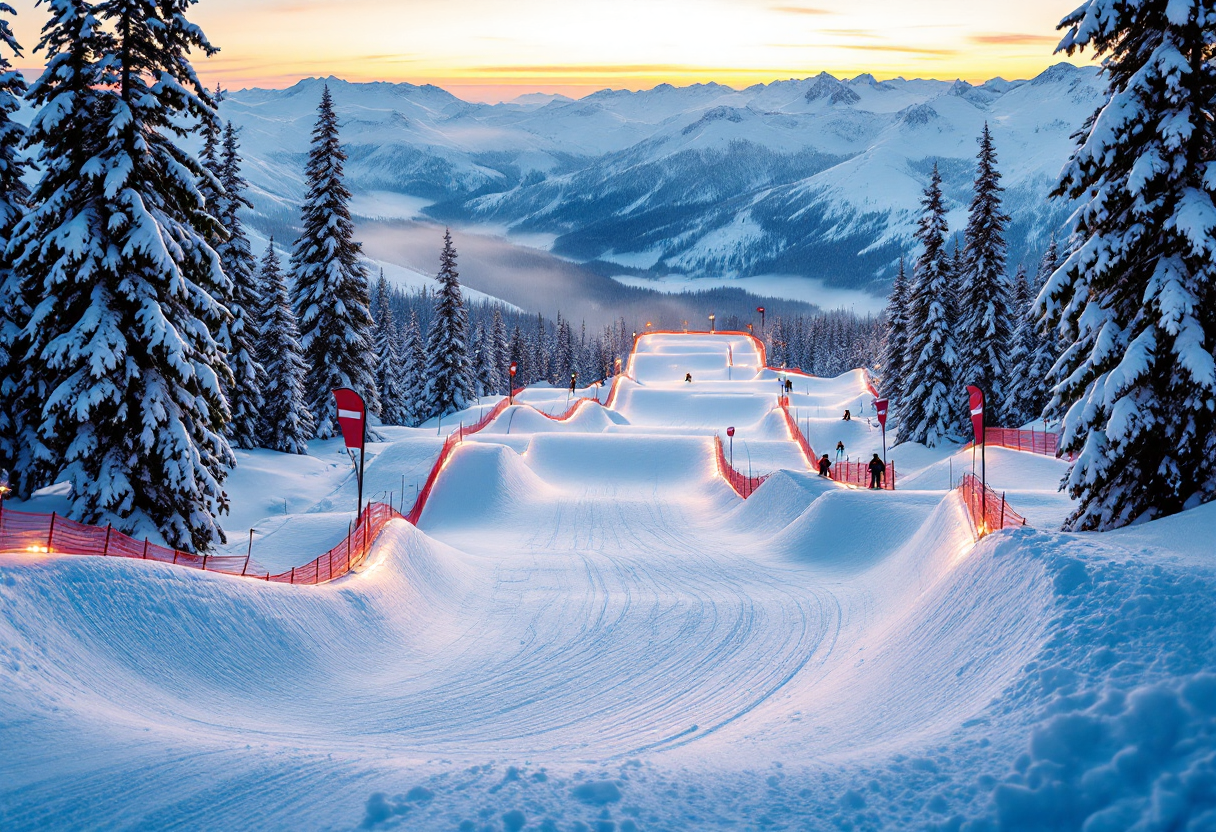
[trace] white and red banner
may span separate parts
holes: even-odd
[[[350,388],[340,388],[333,391],[337,408],[337,418],[348,450],[363,450],[366,433],[366,406],[361,396]]]
[[[984,443],[985,425],[984,413],[985,401],[983,390],[970,384],[967,388],[969,396],[970,411],[974,434],[974,441],[977,446]]]
[[[889,401],[887,398],[881,399],[874,399],[873,403],[879,424],[884,430],[886,425]]]

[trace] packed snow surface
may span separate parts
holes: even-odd
[[[1066,464],[1010,451],[988,452],[989,477],[1039,527],[996,533],[978,543],[949,481],[970,468],[970,454],[903,446],[890,450],[904,480],[894,493],[846,488],[811,475],[775,408],[779,371],[767,370],[749,339],[726,335],[647,335],[610,410],[587,404],[562,423],[542,416],[566,411],[567,390],[532,388],[485,430],[466,439],[446,466],[418,527],[392,523],[365,569],[327,586],[289,587],[118,559],[0,555],[0,828],[602,830],[673,829],[1209,829],[1216,828],[1213,506],[1105,536],[1052,533],[1068,505],[1054,490]],[[228,531],[238,547],[255,526],[254,556],[279,566],[306,562],[345,531],[355,485],[335,443],[315,443],[315,457],[245,454],[229,485],[236,496]],[[882,448],[860,371],[832,379],[795,377],[791,406],[818,453],[843,440],[852,459]],[[477,416],[477,408],[419,429],[384,429],[368,461],[369,496],[423,478],[444,434]],[[734,426],[734,466],[772,475],[746,503],[717,475],[713,437]],[[606,389],[579,392],[606,401]]]

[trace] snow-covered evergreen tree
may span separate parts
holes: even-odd
[[[974,195],[964,236],[963,273],[955,281],[959,289],[957,325],[955,329],[958,354],[956,377],[956,411],[960,425],[964,429],[971,424],[965,385],[976,385],[985,391],[989,418],[992,424],[1003,424],[1006,398],[1006,359],[1012,335],[1008,282],[1006,276],[1006,245],[1004,235],[1009,219],[1001,208],[1001,187],[996,155],[988,125],[986,123],[979,139],[980,148],[974,186]]]
[[[1037,417],[1030,394],[1034,385],[1029,375],[1038,343],[1039,322],[1034,314],[1031,291],[1024,266],[1019,264],[1014,282],[1009,312],[1016,323],[1011,339],[1007,357],[1004,362],[1007,374],[1005,388],[1005,399],[1002,411],[1004,421],[1011,426],[1019,426]]]
[[[307,442],[315,433],[315,425],[305,399],[305,382],[307,371],[300,343],[298,326],[279,259],[272,238],[262,259],[258,281],[263,291],[258,323],[258,357],[265,370],[264,399],[258,426],[258,438],[261,446],[284,453],[307,454]]]
[[[301,213],[302,234],[295,245],[291,259],[294,280],[293,299],[301,333],[301,341],[308,369],[305,395],[316,423],[317,438],[326,439],[338,434],[333,389],[347,386],[361,395],[372,413],[380,412],[375,376],[376,361],[373,349],[373,323],[369,309],[369,290],[367,273],[360,259],[360,245],[354,239],[354,227],[349,211],[350,193],[343,181],[346,156],[340,145],[338,121],[328,87],[324,89],[305,173],[308,187]]]
[[[435,299],[435,316],[428,334],[426,394],[425,398],[426,418],[445,415],[466,408],[473,395],[473,386],[468,357],[468,315],[460,287],[456,266],[457,254],[449,231],[445,231],[440,270],[437,279],[440,285]]]
[[[495,308],[488,336],[494,344],[494,352],[496,360],[492,376],[487,379],[487,386],[491,395],[506,395],[509,377],[510,351],[510,346],[508,342],[505,323],[500,308]]]
[[[257,318],[262,302],[256,262],[239,213],[241,208],[250,206],[244,194],[248,186],[242,175],[237,134],[232,122],[228,122],[224,132],[218,178],[223,190],[218,196],[215,214],[228,234],[216,249],[232,288],[227,304],[233,317],[221,331],[220,338],[232,376],[232,385],[227,391],[231,416],[227,434],[234,447],[256,448],[266,375],[257,355]]]
[[[1026,315],[1035,322],[1034,349],[1030,356],[1026,371],[1025,412],[1027,419],[1042,418],[1051,399],[1051,392],[1054,387],[1053,368],[1059,355],[1063,352],[1060,334],[1049,326],[1046,317],[1034,301],[1045,286],[1059,264],[1058,247],[1054,233],[1042,258],[1030,293],[1032,301]]]
[[[9,57],[22,57],[22,49],[13,34],[8,16],[16,13],[8,3],[0,3],[0,399],[4,404],[0,408],[0,480],[11,478],[15,481],[25,478],[16,470],[19,446],[25,444],[31,421],[22,407],[30,405],[20,388],[28,340],[20,335],[31,313],[30,289],[19,273],[14,271],[8,249],[14,226],[28,209],[30,193],[22,178],[28,164],[20,152],[26,136],[25,127],[11,117],[18,111],[27,88],[22,74],[14,70]]]
[[[220,301],[229,285],[210,241],[218,233],[198,187],[203,165],[173,142],[189,124],[215,119],[212,101],[188,62],[188,51],[215,52],[198,27],[186,19],[189,0],[109,0],[93,5],[77,0],[51,0],[52,20],[44,29],[40,48],[48,54],[48,67],[27,94],[37,111],[29,129],[42,173],[33,195],[33,209],[20,221],[13,235],[14,266],[25,272],[39,300],[24,330],[33,341],[30,387],[46,391],[38,414],[40,435],[50,451],[49,473],[72,484],[72,518],[137,534],[159,532],[171,546],[204,551],[225,538],[216,518],[224,475],[235,460],[223,433],[228,414],[220,382],[229,373],[214,336],[230,316]]]
[[[1101,58],[1108,84],[1107,101],[1078,133],[1078,146],[1062,174],[1056,194],[1085,201],[1075,215],[1077,245],[1038,297],[1052,324],[1076,336],[1057,364],[1055,402],[1064,411],[1062,448],[1077,455],[1065,483],[1077,506],[1065,525],[1067,529],[1108,529],[1172,513],[1216,497],[1216,228],[1216,126],[1210,113],[1216,96],[1216,67],[1211,58],[1216,36],[1216,11],[1211,0],[1086,0],[1060,24],[1068,30],[1059,47],[1071,54],[1088,47]]]
[[[950,265],[945,249],[947,227],[940,175],[936,163],[922,203],[923,211],[915,236],[923,249],[915,264],[908,302],[909,318],[905,384],[906,393],[900,403],[900,441],[919,442],[933,448],[953,438],[955,431],[953,396],[953,375],[956,359],[953,335],[947,313]]]
[[[428,419],[426,401],[427,357],[422,333],[416,313],[411,309],[410,317],[404,331],[402,360],[403,364],[402,389],[405,413],[407,417],[405,424],[415,426]]]
[[[894,401],[898,401],[904,393],[904,363],[907,350],[909,319],[909,288],[903,255],[901,258],[886,310],[886,333],[882,357],[881,388],[884,396]]]
[[[404,384],[404,367],[398,344],[398,330],[391,305],[389,285],[381,269],[376,289],[376,301],[374,305],[374,328],[375,350],[377,359],[376,380],[381,410],[379,416],[385,425],[410,425],[411,415],[407,406]]]

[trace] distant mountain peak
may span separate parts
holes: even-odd
[[[827,98],[831,105],[849,106],[857,103],[861,100],[859,95],[838,79],[823,71],[817,76],[805,95],[807,103]]]
[[[933,107],[926,103],[922,103],[912,105],[899,112],[900,123],[911,126],[921,126],[926,125],[940,118],[939,114]]]

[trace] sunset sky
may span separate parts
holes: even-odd
[[[192,14],[222,54],[195,62],[204,79],[234,89],[251,86],[285,87],[304,77],[334,75],[353,81],[386,80],[436,84],[470,100],[497,101],[535,90],[580,95],[606,87],[639,89],[665,82],[679,85],[713,80],[734,86],[816,74],[823,69],[842,77],[868,71],[881,78],[898,76],[972,80],[1029,77],[1062,58],[1051,55],[1058,38],[1053,27],[1077,0],[928,0],[811,0],[804,4],[789,0],[201,0]],[[29,72],[41,66],[32,50],[47,13],[32,0],[9,0],[19,13],[15,28],[27,55],[19,64]]]

